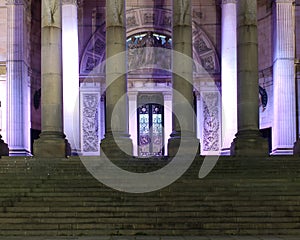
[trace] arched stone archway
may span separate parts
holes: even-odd
[[[127,34],[128,37],[136,34],[149,31],[168,36],[172,35],[171,29],[172,27],[172,11],[165,9],[141,8],[131,9],[126,12]],[[219,58],[214,45],[205,32],[201,28],[199,25],[199,17],[196,15],[193,20],[193,56],[195,63],[194,74],[201,75],[201,71],[199,67],[200,65],[208,72],[214,74],[220,73],[220,65]],[[104,22],[91,37],[85,49],[80,62],[80,76],[93,75],[104,76],[104,66],[102,66],[96,71],[91,71],[105,60],[105,24]]]

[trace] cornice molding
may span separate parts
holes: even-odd
[[[76,5],[77,6],[78,5],[77,0],[62,0],[62,5]]]
[[[25,0],[6,0],[6,5],[26,5],[27,3],[27,1]]]
[[[273,0],[274,3],[279,3],[277,4],[283,3],[287,3],[292,4],[296,1],[294,0]]]
[[[236,4],[237,2],[237,0],[222,0],[222,4],[227,4],[232,3]]]

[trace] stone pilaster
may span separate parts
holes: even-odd
[[[221,64],[222,98],[222,154],[226,155],[230,154],[230,147],[233,140],[237,131],[237,53],[236,30],[237,32],[236,23],[236,4],[237,0],[223,0],[222,2],[221,39]]]
[[[26,62],[27,33],[26,24],[26,1],[20,0],[9,0],[7,3],[7,61],[7,115],[6,124],[7,142],[10,149],[10,155],[25,155],[29,154],[30,148],[30,83],[28,75],[28,66]]]
[[[173,91],[172,108],[173,114],[172,129],[172,133],[168,142],[168,152],[169,156],[174,156],[177,152],[181,143],[185,143],[185,151],[187,154],[195,151],[189,148],[190,145],[192,149],[196,144],[200,145],[195,132],[195,123],[196,119],[194,112],[192,111],[193,107],[193,73],[192,50],[192,36],[191,13],[191,0],[173,0],[173,17],[172,40],[172,45],[173,49],[172,54],[172,77]]]
[[[274,38],[273,61],[273,69],[274,103],[273,107],[274,113],[272,131],[272,154],[292,154],[294,142],[296,141],[296,95],[295,86],[294,63],[295,48],[294,37],[294,13],[293,0],[276,0],[274,3]]]
[[[77,0],[62,0],[62,46],[63,68],[63,107],[64,131],[70,144],[71,148],[72,154],[80,154],[80,137],[79,104],[79,68],[78,45],[78,32],[77,9]]]
[[[299,99],[300,93],[300,2],[298,1],[299,2],[296,1],[294,6],[295,8],[295,54],[296,52],[295,59],[295,69],[296,87],[296,91],[297,91],[296,96],[297,102],[296,100],[297,125],[298,123],[297,130],[297,140],[294,145],[294,155],[300,155],[300,97]]]
[[[61,11],[61,0],[56,0],[52,1],[42,0],[42,8],[41,37],[42,35],[41,43],[42,53],[41,57],[42,85],[41,101],[42,117],[42,132],[39,139],[36,140],[33,147],[34,155],[38,157],[64,157],[69,154],[69,149],[67,141],[63,132],[63,111],[62,96],[63,98],[62,89],[62,34]]]
[[[258,55],[257,22],[257,1],[249,0],[239,0],[237,3],[237,93],[238,127],[238,131],[234,140],[231,146],[231,154],[238,156],[263,156],[268,155],[268,145],[267,140],[263,139],[258,129],[259,119],[259,105],[258,98],[259,94],[258,89]]]
[[[170,135],[172,132],[172,93],[170,92],[163,92],[164,102],[164,123],[168,123],[169,124],[164,124],[164,139],[168,139]],[[165,141],[164,148],[164,155],[168,156],[168,141]]]
[[[128,133],[128,101],[127,90],[126,43],[125,9],[125,0],[115,0],[117,1],[106,0],[106,133],[104,138],[101,143],[101,149],[107,156],[116,157],[127,155],[132,155],[132,142]]]
[[[137,128],[138,124],[137,115],[137,92],[130,92],[128,93],[129,103],[129,133],[132,139],[133,147],[133,154],[134,156],[138,156],[138,135]]]

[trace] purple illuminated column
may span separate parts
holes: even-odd
[[[294,11],[293,0],[276,0],[274,3],[274,36],[273,71],[274,113],[272,131],[272,154],[292,154],[294,143],[296,140],[296,100],[294,64],[295,47],[294,38]]]
[[[77,0],[62,0],[62,44],[63,78],[63,95],[64,131],[69,142],[71,147],[72,152],[77,154],[80,150],[80,144],[79,137],[80,139],[79,128],[80,124],[79,117],[79,78],[78,35],[77,7]]]
[[[25,155],[29,154],[30,148],[30,80],[28,74],[28,63],[26,57],[27,42],[26,15],[26,5],[27,1],[19,0],[21,1],[9,0],[7,3],[7,76],[7,111],[6,115],[7,117],[6,121],[7,125],[6,127],[7,141],[11,155]]]
[[[300,155],[300,101],[299,97],[300,91],[300,1],[299,1],[295,3],[295,36],[295,50],[296,54],[295,63],[295,75],[297,87],[297,90],[296,88],[298,98],[297,99],[297,119],[298,127],[297,138],[298,138],[295,144],[294,145],[294,154]]]
[[[222,31],[221,36],[222,40],[221,53],[221,63],[222,65],[221,70],[222,92],[222,154],[226,155],[230,154],[230,147],[233,140],[237,131],[237,55],[236,30],[237,32],[236,23],[236,4],[237,0],[222,0]]]

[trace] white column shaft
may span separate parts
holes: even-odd
[[[172,132],[172,94],[168,93],[164,93],[164,131],[164,154],[167,155],[168,155],[168,139],[170,135]]]
[[[134,156],[138,156],[138,134],[137,129],[138,124],[137,115],[137,92],[130,92],[129,95],[129,133],[131,137],[133,145],[133,154]]]
[[[222,66],[221,70],[222,92],[222,147],[224,154],[229,153],[230,147],[233,140],[237,131],[237,54],[236,31],[236,0],[223,0],[222,5],[222,14],[221,41],[222,45],[221,52],[221,62]]]
[[[287,153],[292,153],[293,146],[296,139],[296,109],[295,105],[296,101],[295,83],[294,62],[295,47],[294,40],[294,9],[292,0],[279,0],[275,2],[274,35],[274,60],[273,71],[274,93],[274,120],[272,130],[272,149],[274,154]]]
[[[72,151],[77,151],[80,149],[79,116],[79,73],[78,40],[78,30],[77,9],[76,0],[72,1],[63,1],[62,10],[62,46],[63,66],[63,103],[64,125],[64,130],[68,140],[71,146]]]
[[[26,64],[26,55],[25,51],[26,43],[26,21],[25,12],[26,8],[25,3],[21,1],[19,2],[10,1],[7,6],[8,27],[7,29],[8,33],[7,46],[7,122],[6,130],[7,136],[7,141],[10,149],[13,154],[21,153],[23,154],[30,150],[30,111],[28,73],[28,67]]]

